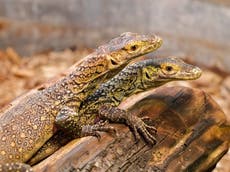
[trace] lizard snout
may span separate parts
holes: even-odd
[[[193,73],[195,78],[199,78],[201,76],[202,72],[202,71],[199,67],[195,67],[192,69],[192,73]]]

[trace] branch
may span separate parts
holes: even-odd
[[[107,133],[101,133],[102,137],[100,141],[93,137],[87,137],[76,140],[74,140],[34,167],[34,171],[44,172],[47,171],[129,171],[178,171],[186,170],[195,171],[205,171],[213,168],[218,161],[228,150],[230,138],[230,126],[226,121],[224,113],[211,97],[201,90],[182,87],[162,87],[155,90],[147,92],[143,94],[135,95],[135,100],[132,96],[120,105],[120,108],[127,109],[131,112],[139,116],[148,116],[151,120],[147,122],[157,127],[158,132],[156,137],[158,142],[155,146],[151,147],[147,145],[142,141],[135,143],[134,139],[132,134],[126,126],[121,124],[112,124],[117,130],[117,136],[112,136]]]

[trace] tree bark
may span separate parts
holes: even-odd
[[[119,107],[128,110],[133,114],[141,117],[146,116],[150,118],[147,123],[153,125],[157,128],[157,144],[152,147],[146,144],[141,140],[135,142],[132,134],[126,126],[122,124],[112,124],[117,130],[116,136],[113,136],[108,133],[101,133],[101,140],[99,141],[93,137],[87,137],[74,140],[37,165],[33,167],[34,171],[44,172],[57,171],[91,171],[95,172],[100,171],[175,171],[204,171],[212,169],[221,157],[228,151],[230,139],[230,126],[227,122],[224,113],[213,99],[203,91],[184,87],[163,87],[141,94],[132,96],[122,103]]]

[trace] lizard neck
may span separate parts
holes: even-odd
[[[110,104],[111,106],[115,106],[119,105],[122,100],[129,96],[138,92],[142,91],[143,86],[142,85],[140,75],[141,77],[141,69],[138,68],[140,67],[136,65],[136,66],[133,65],[128,67],[113,78],[107,82],[103,84],[91,95],[84,101],[82,103],[80,109],[81,113],[88,113],[97,112],[98,109],[100,105],[105,104]]]

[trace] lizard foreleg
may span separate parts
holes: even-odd
[[[152,145],[155,145],[156,143],[156,138],[153,136],[157,131],[155,127],[147,125],[142,119],[136,116],[131,114],[124,110],[114,107],[107,105],[103,105],[99,107],[99,114],[100,118],[102,118],[110,120],[112,122],[119,122],[127,124],[133,132],[135,139],[139,138],[138,133],[141,135],[146,142]]]

